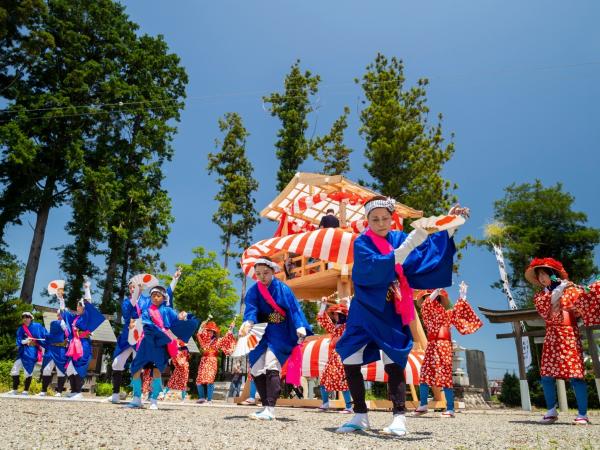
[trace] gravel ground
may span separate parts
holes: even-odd
[[[349,417],[334,412],[322,413],[311,409],[277,408],[278,420],[271,422],[257,422],[246,418],[255,408],[234,406],[216,403],[211,406],[162,402],[158,411],[147,410],[132,410],[95,400],[73,401],[62,399],[12,398],[0,395],[0,409],[5,413],[0,415],[0,448],[20,449],[25,448],[116,448],[139,449],[153,448],[202,449],[239,448],[284,449],[449,448],[471,448],[476,449],[499,448],[600,448],[600,413],[591,413],[592,426],[575,426],[570,423],[575,414],[563,414],[560,421],[550,426],[536,424],[541,414],[507,410],[469,411],[458,413],[455,419],[441,419],[435,412],[421,418],[409,418],[409,435],[403,438],[387,436],[376,431],[388,425],[392,414],[383,412],[370,412],[372,431],[342,436],[334,433],[335,428]]]

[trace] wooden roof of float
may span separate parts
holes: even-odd
[[[294,177],[275,199],[261,211],[260,215],[274,221],[280,221],[281,215],[285,213],[292,217],[318,225],[322,216],[331,208],[338,214],[340,207],[338,201],[327,199],[298,213],[290,213],[289,210],[295,200],[305,196],[310,196],[321,193],[347,192],[354,193],[364,198],[380,195],[376,192],[349,180],[341,175],[325,175],[313,173],[297,173]],[[345,204],[345,218],[348,223],[364,218],[364,208],[362,204]],[[422,218],[423,212],[409,207],[400,203],[396,203],[396,211],[401,218]]]

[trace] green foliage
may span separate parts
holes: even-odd
[[[313,143],[305,135],[309,125],[307,117],[314,109],[310,102],[310,97],[317,93],[320,80],[319,75],[314,75],[308,70],[302,73],[299,59],[291,67],[290,73],[286,76],[284,84],[285,90],[283,94],[276,92],[262,98],[263,102],[270,105],[269,111],[273,117],[277,117],[281,122],[281,128],[277,134],[278,140],[275,145],[277,157],[280,161],[280,167],[277,174],[277,190],[281,191],[295,175],[299,167],[313,150]]]
[[[211,313],[216,324],[229,324],[235,315],[232,308],[238,301],[238,297],[229,276],[229,272],[217,262],[215,252],[206,252],[203,247],[198,247],[193,250],[194,256],[191,264],[179,264],[182,269],[182,274],[177,286],[175,297],[175,305],[178,310],[184,310],[193,314],[202,321]]]
[[[315,159],[323,163],[323,168],[322,173],[330,175],[339,175],[344,174],[350,171],[350,156],[352,149],[348,148],[344,143],[344,133],[347,127],[347,119],[350,112],[349,108],[345,106],[343,115],[338,118],[334,123],[329,133],[325,136],[318,139],[318,144],[320,152],[315,152]]]
[[[103,397],[107,397],[112,395],[112,384],[110,383],[105,382],[103,383],[97,383],[95,386],[95,392],[96,396]]]
[[[208,169],[209,174],[216,173],[220,189],[215,198],[219,203],[219,207],[213,215],[213,222],[221,228],[221,241],[223,245],[224,267],[228,268],[229,257],[235,258],[241,256],[241,251],[250,246],[253,228],[259,223],[253,194],[258,188],[258,183],[253,177],[253,168],[246,156],[246,139],[249,134],[243,125],[241,117],[236,113],[227,113],[219,122],[219,130],[225,134],[222,142],[216,139],[216,146],[222,148],[217,154],[209,153],[208,158],[209,162]],[[235,249],[232,240],[236,238]]]
[[[581,283],[593,277],[599,273],[594,261],[594,248],[600,241],[600,230],[586,226],[587,218],[586,213],[573,211],[574,196],[563,191],[561,183],[545,188],[539,179],[532,183],[512,184],[505,189],[505,196],[494,203],[494,219],[502,225],[502,233],[495,232],[491,234],[492,241],[503,246],[505,258],[509,261],[509,281],[516,294],[516,300],[522,306],[531,305],[533,288],[524,278],[524,271],[534,257],[552,257],[562,262],[572,281]],[[491,250],[491,241],[480,241],[480,245],[486,245]],[[499,282],[494,285],[501,289]]]
[[[385,195],[390,196],[407,205],[424,210],[426,215],[445,213],[456,199],[450,192],[457,187],[440,176],[444,165],[454,153],[454,143],[445,143],[442,127],[442,114],[438,115],[436,124],[432,126],[428,120],[429,107],[426,102],[426,93],[427,79],[419,79],[416,86],[404,90],[404,67],[402,61],[394,57],[390,61],[383,54],[378,54],[374,62],[368,65],[360,83],[366,97],[367,106],[362,110],[360,134],[366,139],[365,155],[368,161],[365,166],[374,181],[368,185]]]
[[[0,360],[0,392],[5,392],[12,389],[12,377],[10,373],[15,360],[7,359],[9,360]],[[41,384],[37,378],[33,376],[31,385],[29,391],[28,389],[29,394],[33,395],[39,393],[41,390]],[[24,375],[22,370],[20,376],[20,385],[19,387],[22,391],[24,383]]]
[[[518,406],[521,404],[520,387],[520,383],[518,378],[513,372],[513,374],[506,372],[503,378],[503,382],[500,394],[498,398],[504,405],[509,406]]]

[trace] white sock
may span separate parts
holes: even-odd
[[[389,429],[400,430],[404,429],[405,430],[407,429],[406,424],[406,416],[403,414],[395,414],[393,417],[392,423],[388,426]]]
[[[558,414],[556,408],[557,407],[553,407],[553,408],[548,410],[546,414],[546,416],[557,416]]]

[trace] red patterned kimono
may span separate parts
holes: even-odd
[[[196,380],[196,384],[213,384],[217,373],[217,359],[219,351],[223,351],[226,355],[230,355],[234,350],[236,342],[234,335],[230,332],[219,338],[212,339],[212,333],[208,330],[203,330],[197,334],[198,341],[203,351],[203,355],[199,364],[198,373]]]
[[[172,361],[174,366],[174,370],[170,377],[168,384],[167,383],[168,388],[174,390],[187,391],[187,387],[189,375],[189,353],[187,349],[183,350],[180,349],[176,357]]]
[[[547,376],[560,379],[579,378],[584,378],[584,370],[581,341],[576,321],[575,313],[561,309],[553,311],[551,303],[551,292],[545,289],[535,294],[534,301],[537,311],[546,322],[546,334],[543,347],[540,372],[541,376]],[[573,308],[583,291],[578,287],[572,286],[565,289],[559,303],[562,308]]]
[[[317,315],[317,321],[331,336],[328,355],[328,359],[319,383],[323,385],[328,392],[339,391],[345,391],[349,390],[342,361],[339,355],[335,350],[335,345],[345,330],[346,324],[339,325],[335,325],[327,313]]]
[[[442,304],[436,300],[427,298],[423,303],[421,307],[422,320],[427,331],[427,337],[428,341],[420,374],[420,382],[432,386],[452,388],[453,384],[452,377],[452,343],[450,329],[452,325],[463,335],[473,333],[481,327],[482,323],[466,300],[460,298],[451,310],[446,310]]]
[[[152,369],[144,369],[142,372],[142,390],[143,394],[146,394],[151,392],[152,391],[152,387],[153,373]]]
[[[589,286],[589,291],[582,292],[578,299],[574,301],[574,306],[581,317],[585,326],[600,325],[600,281],[596,281]]]

